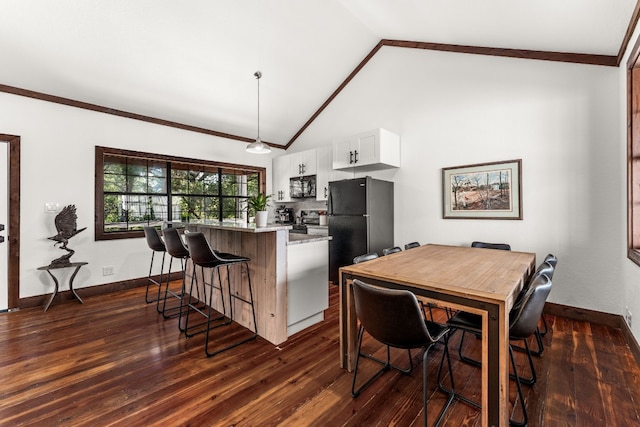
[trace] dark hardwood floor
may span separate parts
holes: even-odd
[[[133,425],[195,426],[301,426],[378,425],[418,426],[422,424],[421,351],[413,351],[415,370],[410,376],[388,371],[355,400],[350,395],[352,375],[339,367],[337,289],[332,286],[331,303],[325,321],[298,334],[278,347],[259,339],[208,359],[203,352],[203,335],[187,339],[178,332],[177,319],[163,320],[152,304],[144,304],[144,288],[85,298],[84,305],[71,301],[52,306],[47,312],[34,308],[0,315],[0,425],[80,426]],[[547,316],[551,328],[545,339],[545,353],[535,361],[539,379],[534,387],[524,387],[532,426],[640,426],[640,371],[619,330],[588,323]],[[457,353],[452,351],[456,386],[465,396],[478,399],[480,377],[477,369],[458,361]],[[431,423],[445,401],[445,396],[436,390],[435,381],[442,346],[430,353],[428,409]],[[479,411],[457,401],[449,410],[444,426],[480,426]],[[394,351],[395,363],[407,365],[407,352]],[[469,339],[469,351],[479,353],[479,340]],[[380,345],[368,339],[365,346],[372,351],[382,350]],[[513,381],[510,388],[511,403],[517,398]],[[524,368],[524,354],[518,353],[519,367]],[[458,339],[455,335],[451,344],[452,350]]]

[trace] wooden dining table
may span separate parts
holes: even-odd
[[[357,349],[357,333],[358,325],[351,284],[353,279],[359,279],[367,283],[388,288],[409,290],[423,299],[449,307],[482,315],[482,425],[496,427],[509,425],[509,373],[508,344],[509,312],[519,292],[535,269],[536,257],[535,253],[428,244],[422,246],[369,261],[340,268],[340,365],[349,371],[353,371]]]

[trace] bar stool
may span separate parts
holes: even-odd
[[[170,257],[164,296],[162,299],[162,306],[160,309],[160,298],[158,301],[158,311],[161,312],[164,318],[169,318],[180,314],[180,305],[167,308],[167,297],[170,296],[174,297],[181,301],[185,291],[185,284],[186,262],[189,257],[188,249],[184,245],[177,229],[173,228],[167,228],[163,230],[163,234],[166,250]],[[182,272],[182,282],[180,292],[173,291],[170,287],[172,263],[174,259],[179,259]]]
[[[185,314],[184,333],[188,337],[205,332],[205,354],[210,357],[256,338],[257,334],[257,327],[250,272],[248,264],[249,258],[236,255],[213,251],[209,245],[203,233],[199,232],[193,232],[185,235],[187,240],[187,246],[193,266],[189,295]],[[251,307],[251,311],[254,329],[252,334],[248,337],[242,338],[212,351],[209,350],[210,330],[231,324],[234,319],[234,299],[246,303]],[[243,265],[246,270],[249,296],[246,298],[237,292],[232,292],[229,268],[234,265],[239,265],[242,273]],[[200,301],[193,301],[193,293],[194,281],[197,287],[197,271],[196,266],[200,267],[204,293],[205,303],[203,307]],[[213,317],[213,298],[214,290],[219,290],[222,312],[220,316]],[[226,267],[227,289],[229,297],[229,317],[227,315],[221,269]],[[191,311],[195,311],[204,317],[206,321],[194,326],[189,326],[189,316]],[[211,269],[210,282],[206,282],[205,269]],[[205,330],[190,331],[206,324]],[[217,271],[219,287],[215,285],[215,277]],[[207,296],[206,286],[211,287]],[[211,322],[217,322],[213,326]]]
[[[157,302],[160,298],[160,293],[162,285],[166,248],[156,228],[149,226],[145,226],[143,229],[147,244],[152,251],[152,255],[150,265],[147,283],[145,298],[146,303]],[[152,272],[154,263],[154,259],[156,252],[162,252],[162,261],[160,275],[160,281],[155,280],[152,276]],[[152,284],[158,287],[158,293],[156,299],[149,299],[149,288]]]

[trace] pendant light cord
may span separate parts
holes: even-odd
[[[258,83],[257,88],[257,97],[258,103],[257,108],[258,124],[257,126],[258,140],[260,140],[260,78],[262,77],[262,73],[259,71],[257,71],[253,74],[256,78]]]

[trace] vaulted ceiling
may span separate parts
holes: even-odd
[[[393,0],[194,0],[186,2],[167,0],[0,0],[0,91],[65,102],[74,101],[78,106],[129,113],[216,134],[226,134],[237,139],[254,139],[257,132],[257,83],[253,73],[260,69],[260,131],[262,139],[283,147],[292,142],[323,105],[361,68],[382,40],[423,42],[416,47],[470,51],[477,47],[519,51],[512,56],[525,56],[532,52],[585,54],[574,58],[596,58],[598,62],[614,64],[627,40],[630,25],[636,25],[636,2],[632,0]]]

